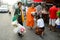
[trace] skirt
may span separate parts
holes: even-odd
[[[44,27],[40,28],[36,27],[35,32],[37,35],[41,35],[45,28]]]

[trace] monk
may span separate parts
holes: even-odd
[[[34,26],[34,15],[33,17],[32,12],[35,12],[36,10],[34,6],[35,6],[33,2],[31,5],[31,7],[29,7],[27,12],[26,15],[26,25],[32,29]]]

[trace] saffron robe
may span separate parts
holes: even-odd
[[[29,7],[27,12],[26,15],[26,25],[30,27],[33,27],[34,25],[34,17],[31,13],[31,12],[35,12],[37,10],[35,8]]]

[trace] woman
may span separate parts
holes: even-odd
[[[36,11],[35,7],[33,6],[35,6],[33,2],[31,5],[31,7],[29,7],[27,12],[26,15],[26,25],[32,29],[34,25],[34,15],[32,15],[34,11],[35,12]]]

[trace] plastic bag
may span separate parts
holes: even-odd
[[[60,23],[59,18],[55,21],[56,25],[60,25]]]
[[[25,27],[20,24],[18,24],[18,31],[21,35],[22,34],[26,33],[26,31]]]
[[[14,31],[13,29],[14,33],[18,33],[18,27],[16,27],[15,29],[14,27]]]
[[[12,24],[13,26],[17,26],[18,22],[17,24],[17,20],[13,21]]]
[[[22,34],[26,33],[26,31],[25,27],[20,24],[16,24],[19,26],[13,29],[15,30],[12,30],[16,33],[18,33]]]

